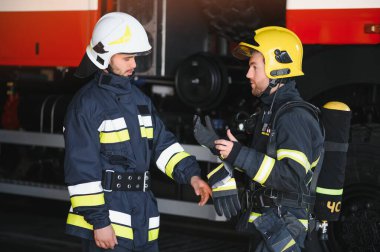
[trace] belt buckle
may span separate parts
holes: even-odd
[[[258,197],[260,203],[260,207],[265,208],[269,208],[270,206],[271,205],[267,205],[264,201],[263,195],[260,194]]]
[[[112,173],[116,172],[112,170],[105,170],[105,175],[104,173],[105,179],[105,183],[104,187],[107,187],[107,181],[108,183],[107,175],[110,173]],[[113,178],[112,174],[111,175],[109,186],[109,188],[110,188],[112,189],[105,189],[103,187],[103,191],[107,192],[111,192],[113,191],[112,188]]]
[[[144,173],[143,188],[143,192],[147,191],[146,190],[146,188],[150,187],[149,186],[148,182],[150,178],[149,173],[149,171],[145,171]]]
[[[276,191],[275,190],[276,194],[275,196],[273,192],[275,191],[272,189],[268,189],[270,190],[270,194],[267,196],[272,199],[277,199],[278,197],[278,192]],[[266,192],[269,190],[264,191]]]

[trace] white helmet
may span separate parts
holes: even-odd
[[[76,76],[87,77],[96,71],[96,69],[106,69],[108,66],[112,56],[118,53],[132,54],[137,56],[149,54],[152,48],[149,42],[147,34],[143,26],[133,16],[120,12],[113,12],[105,15],[97,22],[93,31],[90,43],[86,49],[86,53],[82,60],[82,61],[77,70]]]

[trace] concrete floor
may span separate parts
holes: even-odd
[[[80,240],[64,234],[66,214],[69,207],[68,202],[50,200],[12,195],[0,194],[0,200],[1,204],[0,213],[0,252],[32,252],[36,251],[41,252],[81,252]],[[161,216],[161,223],[159,243],[160,251],[165,252],[183,251],[186,252],[201,251],[210,252],[214,251],[239,252],[246,251],[248,246],[248,241],[247,237],[240,237],[236,235],[231,235],[232,231],[223,232],[217,235],[204,231],[200,233],[196,227],[200,227],[203,225],[215,225],[215,229],[224,228],[225,223],[203,223],[196,220],[191,220],[179,219],[173,216]],[[178,226],[184,224],[179,233]],[[191,225],[186,225],[186,223],[191,223]]]

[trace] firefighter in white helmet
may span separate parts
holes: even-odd
[[[131,77],[136,67],[135,57],[148,54],[151,50],[147,35],[142,25],[133,17],[125,13],[115,12],[104,15],[97,23],[94,29],[91,41],[87,48],[86,53],[75,75],[81,77],[94,77],[75,94],[68,108],[64,123],[65,153],[64,169],[72,206],[67,219],[67,233],[83,239],[83,251],[105,251],[109,249],[116,251],[158,251],[158,237],[160,220],[156,201],[150,189],[150,179],[149,170],[151,163],[155,164],[161,171],[178,183],[191,184],[196,194],[201,197],[199,205],[204,205],[209,198],[211,191],[208,185],[200,178],[200,170],[195,158],[184,151],[172,133],[166,130],[150,99],[131,83]]]
[[[224,163],[208,175],[212,187],[215,207],[218,213],[230,217],[239,213],[240,209],[232,167],[243,171],[247,177],[249,182],[246,189],[248,204],[243,205],[237,229],[255,234],[252,241],[249,251],[276,251],[300,251],[303,247],[308,228],[309,212],[314,200],[310,195],[310,183],[314,168],[320,163],[324,140],[322,131],[315,111],[302,106],[295,106],[280,114],[276,113],[286,104],[303,104],[303,100],[296,88],[295,77],[303,75],[302,68],[302,60],[303,52],[301,40],[291,31],[282,27],[270,26],[256,30],[251,42],[241,42],[233,52],[234,57],[248,60],[248,70],[246,75],[252,89],[252,95],[260,99],[262,103],[259,109],[245,126],[250,127],[249,131],[253,133],[251,146],[242,146],[228,129],[227,132],[228,140],[220,138],[212,133],[212,128],[201,125],[199,117],[195,119],[194,135],[200,144],[208,147],[222,159]]]

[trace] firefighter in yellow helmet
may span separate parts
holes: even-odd
[[[142,25],[133,17],[125,13],[114,12],[105,15],[97,22],[85,55],[75,74],[79,77],[93,77],[90,81],[75,94],[68,108],[64,123],[65,154],[64,169],[72,206],[67,219],[66,233],[82,238],[83,252],[98,251],[137,251],[154,252],[158,251],[158,239],[160,219],[156,201],[150,189],[150,178],[149,170],[152,163],[169,177],[179,183],[190,184],[201,198],[199,205],[205,205],[211,192],[207,183],[200,178],[200,169],[195,158],[186,152],[172,133],[166,130],[150,99],[139,90],[130,80],[136,66],[135,57],[147,54],[152,50],[147,35]]]
[[[242,231],[254,233],[250,246],[250,251],[302,251],[308,227],[309,209],[312,199],[308,197],[312,175],[312,170],[318,163],[323,147],[323,134],[316,115],[301,107],[293,107],[278,115],[274,125],[274,118],[280,107],[289,102],[303,101],[296,87],[295,77],[303,75],[302,68],[302,60],[303,52],[302,43],[295,33],[283,27],[270,26],[256,30],[253,39],[252,43],[241,42],[232,52],[235,57],[248,60],[248,70],[246,75],[252,89],[252,94],[261,100],[260,111],[256,117],[256,123],[251,130],[253,133],[251,146],[244,146],[238,142],[231,132],[227,130],[228,140],[215,138],[211,139],[203,138],[203,133],[211,130],[196,122],[194,132],[195,136],[199,143],[213,149],[225,163],[224,170],[220,167],[208,176],[213,180],[211,184],[213,191],[214,203],[221,201],[227,203],[215,205],[217,212],[229,217],[238,213],[240,209],[240,204],[227,202],[236,202],[237,195],[236,184],[230,183],[234,172],[231,167],[242,170],[248,178],[249,183],[246,192],[249,203],[243,207],[237,228]],[[214,174],[219,173],[219,179],[223,173],[229,177],[215,181]],[[228,187],[224,186],[228,180]]]

